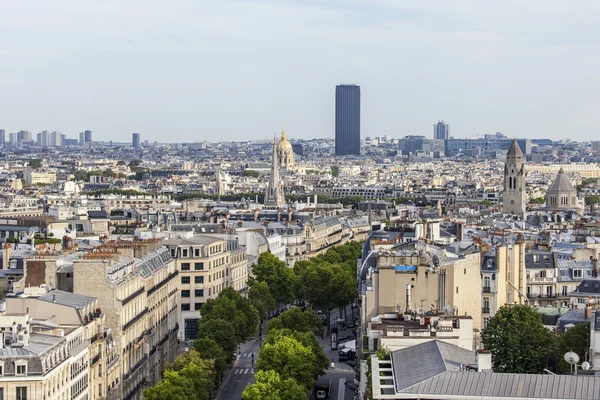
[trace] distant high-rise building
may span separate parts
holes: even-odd
[[[48,145],[53,147],[57,147],[60,146],[60,132],[54,131],[50,133]]]
[[[84,146],[85,142],[85,134],[84,132],[80,132],[79,137],[79,144],[80,146]]]
[[[17,143],[17,134],[15,133],[9,133],[9,144],[10,142],[11,146],[15,146]]]
[[[135,148],[139,148],[140,146],[140,134],[138,133],[133,133],[132,136],[132,147]]]
[[[60,146],[66,146],[66,136],[65,134],[61,134],[60,137]]]
[[[92,131],[88,130],[87,129],[84,133],[84,144],[90,142],[92,142]]]
[[[41,142],[38,142],[38,145],[44,148],[49,146],[49,132],[44,130],[44,131],[41,132]]]
[[[336,104],[335,127],[335,155],[360,155],[360,87],[357,85],[338,85],[336,88]]]
[[[6,140],[6,136],[5,131],[4,129],[0,129],[0,144],[4,149],[6,146],[5,142]]]
[[[433,138],[437,140],[444,140],[449,139],[449,124],[444,123],[444,121],[440,121],[436,124],[434,124],[434,136]]]

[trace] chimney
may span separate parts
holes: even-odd
[[[592,258],[592,260],[591,260],[594,267],[592,274],[594,278],[598,277],[600,271],[599,270],[599,263],[597,258]]]
[[[411,284],[406,284],[406,305],[405,309],[407,313],[411,311]]]
[[[592,308],[591,299],[588,299],[587,303],[586,301],[585,314],[585,319],[586,321],[590,319],[591,317],[592,312]]]
[[[492,370],[492,357],[490,351],[485,349],[480,349],[476,351],[476,356],[477,372],[490,371]]]
[[[317,194],[315,194],[314,197],[314,203],[315,207],[317,206],[318,202],[317,198]]]

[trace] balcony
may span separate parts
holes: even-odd
[[[485,286],[482,288],[482,292],[485,293],[491,293],[491,287],[489,286]]]
[[[487,314],[491,313],[490,312],[490,308],[489,307],[485,308],[487,307],[482,307],[482,313]]]
[[[101,354],[98,354],[92,358],[91,365],[96,365],[94,364],[98,363],[101,358]]]

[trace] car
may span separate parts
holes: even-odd
[[[354,328],[355,325],[353,321],[349,321],[347,324],[347,327],[350,328]]]

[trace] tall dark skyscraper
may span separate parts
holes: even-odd
[[[4,129],[0,129],[0,147],[1,145],[4,149],[6,146],[5,144],[6,140],[6,136],[5,131]]]
[[[138,133],[133,133],[132,136],[132,147],[135,148],[139,148],[140,144],[140,134]]]
[[[442,140],[450,139],[449,138],[449,124],[444,123],[444,121],[440,121],[436,124],[434,124],[434,135],[433,139]]]
[[[87,129],[84,133],[84,144],[90,142],[92,142],[92,131],[88,130]]]
[[[357,85],[338,85],[336,88],[336,105],[335,128],[335,155],[360,155],[360,87]]]

